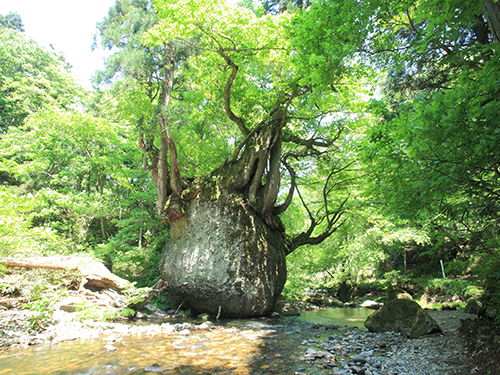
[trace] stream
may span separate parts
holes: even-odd
[[[222,320],[209,324],[200,322],[184,323],[167,323],[151,325],[142,333],[130,335],[116,335],[114,332],[100,340],[70,341],[51,346],[42,346],[23,349],[10,349],[0,354],[0,375],[7,374],[25,375],[32,374],[81,374],[89,375],[112,374],[197,374],[201,375],[218,374],[292,374],[306,370],[307,365],[303,360],[305,349],[304,343],[317,341],[333,335],[340,335],[354,327],[364,331],[363,321],[374,311],[366,308],[330,308],[325,310],[313,311],[297,316],[268,319]],[[314,373],[329,373],[316,369]],[[203,326],[207,329],[197,329]]]

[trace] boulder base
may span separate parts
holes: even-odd
[[[171,223],[171,241],[168,245],[160,264],[160,270],[163,278],[174,293],[182,297],[194,308],[200,312],[223,317],[249,317],[266,315],[271,312],[277,299],[280,295],[286,280],[286,267],[284,245],[284,239],[281,233],[271,230],[238,195],[223,192],[218,194],[217,198],[200,196],[188,202],[185,211],[185,216]]]

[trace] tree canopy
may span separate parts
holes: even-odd
[[[169,241],[168,224],[181,218],[189,201],[204,189],[235,191],[270,230],[284,235],[287,255],[302,247],[287,259],[299,282],[305,270],[329,282],[358,283],[363,278],[412,263],[433,274],[441,258],[450,272],[481,274],[496,304],[500,305],[498,281],[499,218],[500,74],[500,3],[494,0],[360,1],[350,0],[241,2],[238,6],[219,1],[118,0],[98,27],[95,45],[112,51],[104,70],[94,77],[95,90],[83,101],[83,90],[76,85],[67,63],[57,52],[45,50],[23,33],[23,24],[17,13],[0,17],[0,159],[3,209],[9,250],[15,247],[14,233],[31,229],[14,219],[16,197],[35,234],[52,239],[56,234],[115,262],[119,268],[148,254],[151,263],[158,260],[164,244]],[[489,266],[477,269],[480,260]]]
[[[7,17],[7,22],[3,20],[0,26],[0,64],[2,68],[0,75],[0,133],[4,133],[11,126],[16,127],[20,126],[28,115],[35,113],[38,109],[50,106],[67,108],[77,102],[77,98],[82,92],[71,75],[69,65],[62,56],[46,50],[30,38],[22,34],[22,25],[19,17]],[[7,26],[12,22],[17,26],[13,27]]]

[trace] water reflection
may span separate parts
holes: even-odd
[[[25,375],[32,374],[84,374],[88,375],[113,374],[187,374],[191,375],[228,374],[244,375],[263,374],[292,374],[304,365],[301,359],[306,351],[300,342],[317,336],[317,330],[311,329],[311,323],[318,324],[360,326],[371,310],[366,309],[329,309],[307,313],[299,317],[290,317],[278,319],[225,321],[222,326],[212,330],[199,330],[193,329],[189,335],[181,335],[177,333],[148,336],[126,336],[113,343],[99,340],[82,342],[68,342],[49,347],[40,347],[21,350],[7,350],[0,354],[0,375],[7,374]],[[324,372],[320,369],[315,369],[315,374]]]
[[[351,327],[356,327],[361,329],[365,329],[364,322],[368,316],[372,314],[374,310],[367,308],[331,308],[322,310],[309,312],[306,312],[298,318],[316,324],[335,325]]]

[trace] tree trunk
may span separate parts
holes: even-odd
[[[133,288],[132,284],[126,280],[119,277],[111,273],[100,261],[89,258],[62,256],[55,256],[53,257],[40,257],[20,258],[8,257],[0,258],[0,263],[8,267],[42,268],[56,270],[78,271],[83,278],[82,285],[89,289],[93,290],[112,289],[120,292],[125,289]]]
[[[496,42],[500,42],[500,2],[496,2],[492,0],[485,0],[484,7],[484,11],[486,15],[490,29]]]
[[[161,219],[163,216],[163,212],[168,199],[169,193],[169,180],[168,157],[168,144],[167,140],[163,137],[161,137],[160,150],[159,149],[157,168],[152,171],[152,177],[156,187],[157,191],[157,199],[158,213]]]

